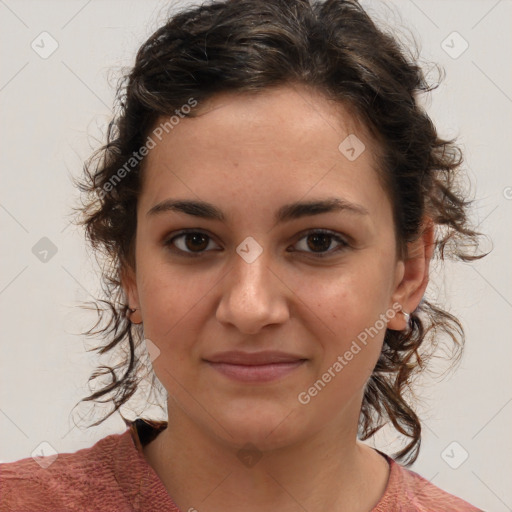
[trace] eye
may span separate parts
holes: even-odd
[[[297,251],[307,253],[316,257],[325,257],[334,253],[339,252],[349,246],[345,240],[335,233],[327,230],[311,230],[303,235],[295,245],[294,249],[288,251],[293,252]],[[221,249],[219,245],[215,243],[207,233],[191,229],[183,231],[173,236],[164,242],[165,246],[170,247],[172,251],[179,254],[193,257],[202,255],[203,253]]]
[[[164,245],[170,247],[173,252],[182,253],[193,256],[202,254],[204,252],[218,249],[219,247],[211,238],[209,235],[201,231],[187,230],[188,231],[183,231],[164,242]]]
[[[345,240],[335,233],[325,230],[314,230],[306,233],[295,245],[299,249],[293,249],[293,251],[297,250],[311,254],[317,257],[324,257],[342,250],[350,245]],[[331,249],[335,246],[334,250]]]

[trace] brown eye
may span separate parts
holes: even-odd
[[[322,252],[328,250],[331,245],[333,236],[321,233],[319,234],[313,234],[307,236],[307,242],[308,248],[315,252]]]
[[[328,256],[338,252],[346,248],[349,244],[338,235],[328,231],[316,230],[305,234],[297,243],[294,250],[320,257]]]
[[[185,244],[186,248],[192,251],[201,251],[207,248],[209,239],[208,237],[201,233],[192,233],[184,235]]]
[[[208,252],[213,249],[219,249],[218,245],[214,243],[210,236],[205,233],[197,231],[190,231],[188,232],[183,232],[173,237],[164,243],[165,246],[171,247],[174,252],[187,254],[190,255],[199,255],[204,252]]]

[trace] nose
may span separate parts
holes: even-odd
[[[222,295],[216,311],[216,317],[219,322],[232,325],[245,334],[255,334],[267,325],[280,324],[284,323],[289,317],[286,293],[287,288],[276,273],[269,268],[269,263],[263,252],[255,261],[249,263],[237,254],[233,256],[233,267],[222,281]]]

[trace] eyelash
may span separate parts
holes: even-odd
[[[341,251],[349,247],[349,244],[342,238],[334,232],[323,229],[313,229],[302,234],[302,235],[296,243],[312,235],[328,235],[333,240],[339,243],[341,245],[336,249],[320,253],[301,251],[315,258],[324,258]],[[165,241],[164,242],[164,246],[171,248],[172,251],[186,257],[199,257],[209,251],[204,250],[199,252],[190,252],[175,248],[173,245],[176,240],[185,236],[188,234],[198,234],[206,236],[209,239],[208,242],[212,241],[212,237],[203,231],[195,229],[187,229],[181,231]],[[287,252],[301,252],[293,250]]]

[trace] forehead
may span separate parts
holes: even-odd
[[[363,124],[344,106],[327,98],[319,92],[304,87],[282,86],[253,94],[243,93],[222,93],[197,106],[192,118],[183,118],[165,133],[147,156],[143,173],[143,195],[150,203],[178,194],[194,195],[225,201],[249,189],[261,198],[260,204],[267,197],[270,203],[276,194],[285,199],[295,200],[313,190],[317,193],[339,191],[349,200],[371,203],[377,193],[382,195],[376,163],[377,148]]]

